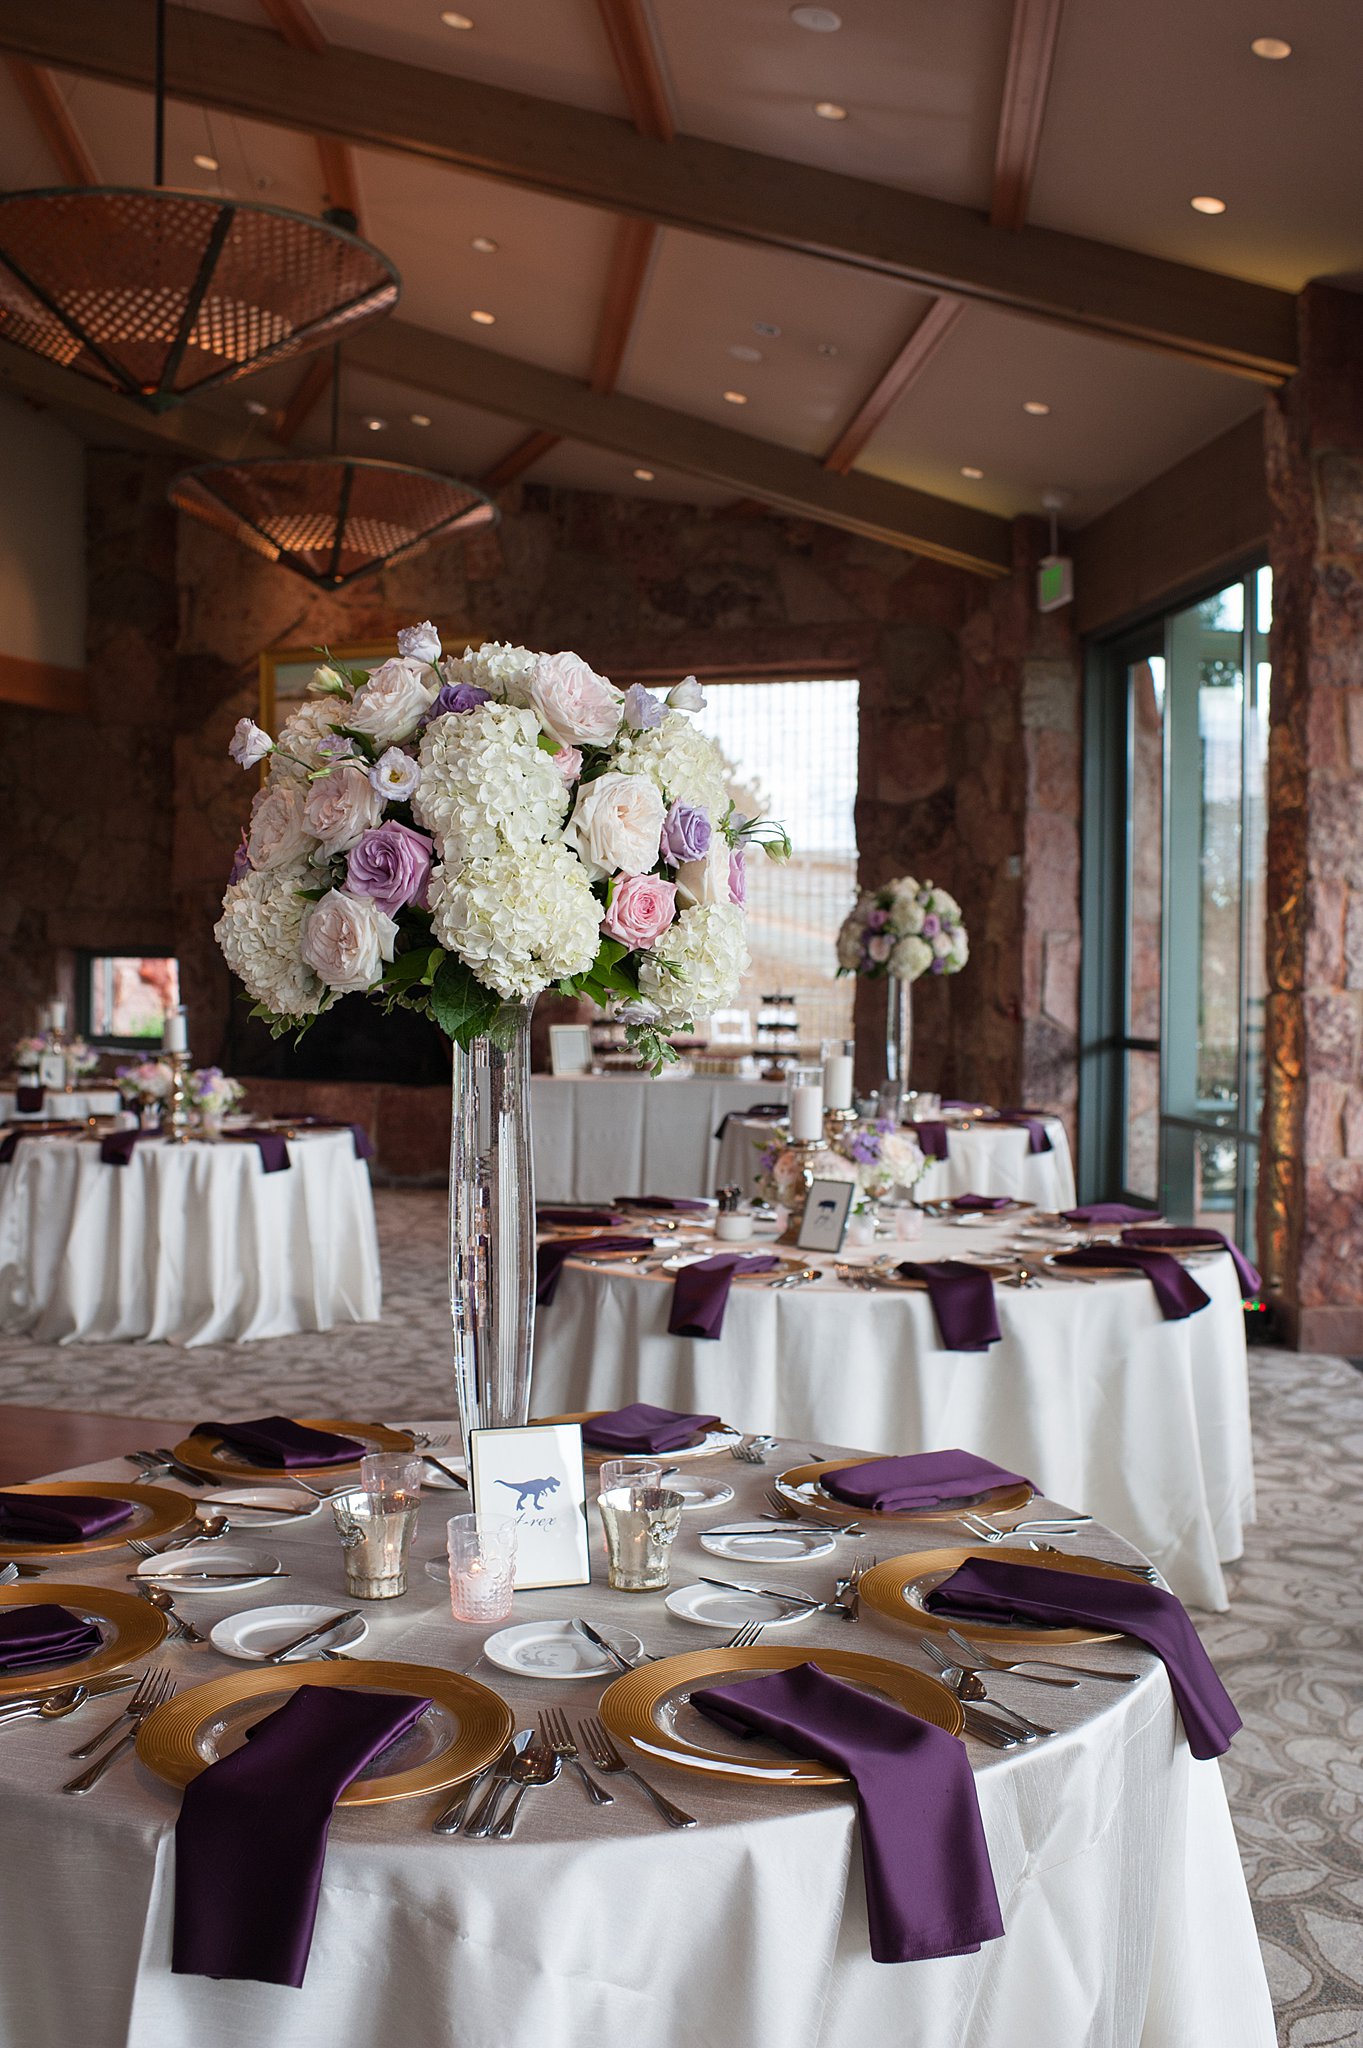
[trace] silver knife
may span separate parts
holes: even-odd
[[[629,1672],[637,1668],[596,1630],[589,1622],[582,1618],[576,1618],[573,1623],[574,1628],[594,1645],[606,1653],[622,1671]]]
[[[812,1610],[821,1610],[828,1604],[793,1591],[763,1588],[721,1581],[701,1575],[698,1582],[717,1588],[763,1597],[772,1598],[804,1606]]]
[[[529,1749],[534,1740],[534,1729],[518,1730],[509,1747],[495,1766],[482,1798],[468,1816],[464,1831],[469,1836],[486,1836],[494,1825],[501,1802],[510,1784],[516,1765]]]
[[[285,1643],[261,1660],[267,1664],[280,1664],[300,1648],[317,1643],[359,1615],[360,1609],[339,1612],[330,1620],[309,1628]]]
[[[126,1578],[133,1581],[140,1580],[144,1583],[162,1581],[170,1584],[209,1581],[240,1584],[247,1581],[284,1578],[292,1574],[286,1571],[266,1573],[243,1570],[231,1572],[192,1571],[125,1574]]]
[[[513,1735],[498,1756],[463,1787],[459,1796],[439,1814],[432,1824],[432,1832],[448,1835],[459,1833],[474,1797],[496,1773],[504,1773],[529,1744],[533,1731],[525,1729]]]

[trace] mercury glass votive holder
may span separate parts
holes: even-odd
[[[624,1477],[614,1484],[606,1484],[609,1466],[603,1467],[598,1506],[605,1536],[609,1584],[615,1590],[642,1592],[665,1589],[669,1582],[670,1551],[680,1524],[684,1496],[663,1486],[658,1479],[632,1480]]]
[[[512,1611],[516,1565],[517,1527],[514,1517],[491,1514],[467,1513],[451,1518],[446,1525],[452,1615],[456,1621],[486,1625],[506,1618]]]
[[[368,1494],[384,1502],[389,1511],[402,1507],[419,1505],[423,1466],[420,1456],[407,1451],[365,1454],[360,1461],[361,1488]]]
[[[412,1535],[416,1526],[418,1511],[415,1501],[402,1505],[358,1489],[331,1497],[332,1512],[344,1549],[346,1588],[348,1593],[367,1600],[401,1596],[408,1588],[407,1565]]]

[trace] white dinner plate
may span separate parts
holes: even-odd
[[[236,1521],[234,1507],[240,1515],[242,1533],[301,1522],[320,1510],[323,1501],[301,1489],[284,1485],[257,1486],[244,1484],[211,1490],[195,1503],[197,1508],[214,1509],[220,1501],[230,1520]],[[253,1503],[251,1507],[242,1507],[241,1503]]]
[[[684,1510],[721,1506],[734,1498],[734,1489],[728,1482],[688,1473],[678,1472],[669,1476],[665,1483],[668,1489],[681,1495]]]
[[[1005,1209],[977,1212],[953,1213],[937,1220],[947,1221],[956,1226],[970,1228],[983,1228],[1012,1223],[1017,1214],[1017,1204]]]
[[[769,1627],[784,1626],[810,1617],[812,1611],[799,1601],[786,1602],[775,1596],[730,1591],[698,1584],[674,1589],[667,1595],[665,1606],[678,1618],[704,1626],[733,1632],[747,1622],[760,1622]]]
[[[702,1549],[721,1557],[762,1564],[786,1564],[799,1563],[827,1555],[836,1548],[836,1538],[826,1530],[784,1528],[774,1522],[769,1529],[758,1529],[750,1524],[719,1526],[702,1533],[699,1538]]]
[[[457,1488],[454,1483],[432,1464],[424,1461],[422,1469],[422,1487],[426,1490],[457,1492],[467,1492],[467,1487]],[[462,1478],[467,1479],[467,1461],[460,1455],[453,1455],[440,1450],[429,1454]]]
[[[260,1662],[307,1629],[318,1627],[341,1610],[335,1605],[286,1604],[248,1610],[220,1621],[210,1631],[210,1643],[223,1654],[244,1661]],[[321,1644],[304,1648],[295,1654],[302,1661],[318,1658],[324,1650],[347,1648],[368,1636],[367,1623],[361,1615],[336,1628]]]
[[[280,1573],[280,1559],[262,1549],[226,1542],[198,1545],[146,1560],[139,1565],[136,1576],[168,1585],[175,1579],[178,1591],[228,1596]],[[197,1572],[213,1573],[213,1577],[200,1579],[191,1575]],[[238,1573],[240,1577],[221,1576]]]
[[[499,1631],[485,1640],[482,1655],[501,1669],[522,1676],[559,1679],[586,1679],[614,1675],[619,1667],[568,1620],[558,1619],[523,1623]],[[633,1633],[615,1623],[601,1632],[628,1662],[642,1655],[643,1645]]]

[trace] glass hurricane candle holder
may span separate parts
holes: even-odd
[[[516,1562],[517,1528],[513,1517],[490,1514],[466,1513],[449,1519],[447,1529],[451,1607],[455,1621],[486,1625],[506,1618],[512,1610]]]
[[[680,1522],[684,1496],[661,1485],[661,1467],[653,1463],[651,1473],[624,1473],[620,1467],[646,1464],[648,1460],[609,1460],[602,1468],[598,1506],[605,1536],[609,1585],[616,1590],[644,1592],[665,1589],[669,1582],[670,1553]]]
[[[409,1452],[367,1453],[360,1461],[361,1488],[389,1510],[419,1505],[423,1466],[420,1456]]]
[[[347,1592],[362,1598],[398,1597],[407,1590],[407,1566],[409,1549],[418,1514],[416,1502],[401,1506],[357,1489],[331,1497],[333,1515],[344,1549]]]

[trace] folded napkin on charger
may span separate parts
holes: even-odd
[[[102,1638],[97,1626],[57,1604],[35,1604],[0,1611],[0,1672],[18,1672],[91,1656],[101,1648]]]
[[[287,1137],[282,1132],[251,1128],[243,1128],[224,1133],[222,1142],[254,1143],[258,1149],[263,1172],[268,1174],[290,1169]],[[111,1132],[101,1139],[99,1155],[103,1164],[124,1168],[130,1163],[135,1146],[144,1139],[159,1134],[134,1129]]]
[[[716,1142],[721,1141],[731,1121],[738,1120],[777,1121],[786,1118],[790,1114],[788,1104],[774,1102],[752,1104],[743,1109],[727,1111],[713,1135]]]
[[[46,1091],[43,1086],[31,1086],[19,1084],[16,1089],[16,1109],[22,1113],[40,1113],[45,1105]]]
[[[971,1766],[962,1741],[885,1700],[825,1674],[813,1660],[790,1669],[691,1693],[691,1704],[714,1721],[743,1735],[766,1735],[801,1756],[812,1756],[846,1771],[854,1785],[859,1815],[871,1956],[882,1964],[972,1953],[1004,1932]]]
[[[915,1122],[909,1127],[925,1157],[941,1162],[947,1161],[949,1154],[949,1138],[948,1127],[944,1121],[930,1119]]]
[[[1015,1206],[1013,1197],[1001,1195],[985,1195],[968,1192],[950,1199],[947,1205],[954,1211],[961,1213],[986,1213]]]
[[[586,1253],[625,1252],[633,1250],[647,1253],[653,1246],[650,1238],[622,1235],[596,1235],[590,1236],[561,1238],[538,1245],[536,1256],[537,1283],[536,1288],[536,1302],[543,1307],[554,1302],[563,1267],[568,1260]]]
[[[623,1454],[651,1455],[675,1450],[686,1444],[699,1433],[714,1427],[720,1422],[717,1415],[689,1415],[643,1403],[634,1403],[614,1411],[604,1411],[583,1423],[583,1440],[593,1447]]]
[[[587,1229],[617,1225],[625,1221],[621,1215],[611,1210],[564,1207],[549,1205],[537,1208],[536,1215],[537,1224],[576,1227]]]
[[[1032,1482],[985,1459],[958,1449],[874,1459],[821,1476],[822,1489],[853,1506],[893,1513],[957,1502],[1000,1488]]]
[[[1193,1277],[1169,1252],[1150,1248],[1144,1250],[1128,1245],[1102,1244],[1076,1247],[1053,1255],[1051,1263],[1054,1267],[1094,1268],[1115,1268],[1144,1272],[1153,1287],[1164,1320],[1182,1320],[1208,1305],[1210,1298]]]
[[[1007,1108],[999,1110],[990,1121],[996,1126],[1023,1128],[1027,1129],[1029,1140],[1029,1152],[1034,1155],[1050,1152],[1053,1148],[1044,1114],[1024,1109]]]
[[[768,1272],[777,1269],[782,1262],[772,1254],[720,1253],[681,1268],[676,1275],[668,1326],[670,1334],[702,1339],[717,1339],[721,1336],[732,1280],[736,1275]]]
[[[710,1203],[703,1199],[646,1195],[637,1197],[613,1197],[613,1206],[628,1210],[650,1210],[664,1212],[705,1212],[711,1207]]]
[[[943,1347],[954,1351],[984,1351],[1001,1339],[992,1277],[987,1271],[953,1259],[928,1262],[903,1262],[894,1269],[903,1278],[924,1280]]]
[[[194,1435],[217,1435],[228,1449],[251,1461],[284,1469],[356,1463],[366,1452],[366,1444],[343,1435],[315,1429],[283,1416],[276,1415],[229,1423],[208,1420],[195,1425]]]
[[[1079,1225],[1132,1224],[1153,1220],[1155,1214],[1152,1210],[1118,1202],[1097,1202],[1061,1212],[1062,1220],[1068,1223]]]
[[[347,1129],[351,1132],[355,1156],[362,1161],[375,1157],[375,1149],[366,1128],[362,1124],[345,1119],[333,1118],[306,1113],[294,1114],[282,1109],[270,1112],[277,1121],[308,1129]]]
[[[1154,1225],[1122,1230],[1121,1243],[1127,1247],[1182,1248],[1206,1247],[1227,1250],[1235,1267],[1242,1297],[1248,1299],[1258,1294],[1263,1284],[1261,1275],[1238,1246],[1223,1233],[1212,1228]]]
[[[173,1972],[302,1987],[311,1945],[330,1825],[337,1799],[370,1762],[417,1721],[431,1702],[401,1694],[304,1685],[257,1726],[243,1746],[206,1768],[185,1789],[175,1833]]]
[[[1192,1754],[1201,1760],[1223,1754],[1242,1722],[1181,1603],[1174,1595],[1146,1583],[1008,1563],[992,1558],[970,1558],[926,1597],[924,1605],[932,1612],[991,1622],[1007,1620],[1111,1630],[1140,1640],[1164,1661]]]
[[[131,1501],[84,1495],[41,1495],[0,1491],[0,1542],[7,1540],[60,1543],[91,1538],[129,1522],[134,1511]]]

